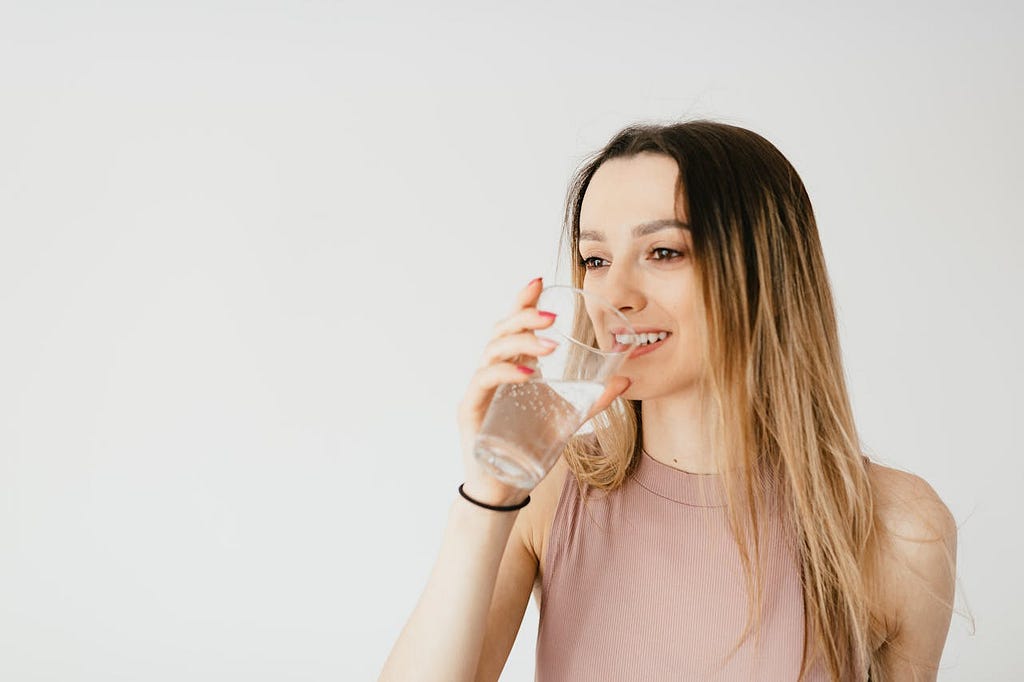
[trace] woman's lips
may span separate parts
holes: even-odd
[[[627,359],[633,359],[637,357],[654,351],[666,342],[672,336],[670,334],[663,339],[662,339],[653,343],[642,345],[633,350],[630,354]]]
[[[639,346],[633,350],[627,358],[630,359],[651,352],[655,350],[671,337],[670,331],[665,338],[653,343]],[[620,351],[628,347],[628,344],[624,344],[614,341],[613,351]]]

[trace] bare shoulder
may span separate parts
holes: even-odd
[[[878,519],[885,539],[880,546],[882,598],[885,602],[880,605],[892,627],[883,651],[890,676],[921,673],[932,674],[937,670],[951,618],[955,586],[957,527],[955,519],[948,507],[928,482],[920,476],[872,462],[868,468]]]
[[[896,535],[908,535],[921,541],[927,537],[936,538],[955,536],[956,525],[954,517],[942,499],[925,479],[912,473],[871,462],[868,467],[868,473],[874,495],[877,513],[885,528]]]

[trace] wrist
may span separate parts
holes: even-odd
[[[469,496],[472,500],[463,500],[468,504],[479,503],[479,504],[502,507],[520,506],[529,496],[529,491],[522,489],[512,488],[501,484],[496,481],[483,482],[474,479],[470,479],[461,485],[462,497]]]

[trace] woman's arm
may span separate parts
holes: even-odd
[[[421,598],[395,644],[380,675],[380,681],[405,680],[451,682],[498,679],[522,620],[540,564],[534,541],[539,504],[513,512],[491,512],[457,496],[451,508],[440,552]],[[551,325],[554,318],[535,309],[541,290],[541,278],[534,279],[520,292],[514,312],[495,326],[495,337],[489,344],[457,413],[467,476],[464,491],[474,499],[507,506],[526,498],[523,490],[501,482],[487,474],[474,456],[475,441],[498,385],[527,380],[515,365],[520,357],[534,357],[551,352],[530,331]],[[631,380],[623,376],[612,377],[582,423],[597,415],[628,388]],[[548,473],[533,490],[539,494],[542,487],[556,495],[565,475]]]
[[[513,640],[523,617],[536,572],[536,564],[525,540],[528,535],[525,511],[497,512],[477,507],[459,496],[452,505],[439,554],[426,587],[383,667],[379,680],[383,682],[399,681],[454,682],[475,680],[487,629],[510,633]],[[490,620],[503,619],[502,623],[488,622],[500,566],[502,575],[501,600],[504,613],[490,613]],[[501,646],[506,657],[511,646]],[[508,611],[508,604],[513,604],[517,607]],[[467,485],[467,494],[474,495]],[[497,666],[499,672],[504,659]]]
[[[458,682],[474,679],[482,650],[499,567],[503,567],[502,576],[518,576],[510,588],[503,582],[501,604],[509,604],[508,589],[524,595],[515,626],[518,630],[533,580],[520,577],[530,573],[527,536],[522,529],[530,515],[517,511],[492,511],[455,495],[444,532],[440,551],[425,589],[383,667],[379,680]],[[531,331],[552,325],[553,317],[535,309],[543,286],[538,276],[519,292],[512,312],[494,326],[494,333],[459,405],[458,420],[466,477],[463,491],[471,498],[494,505],[509,506],[525,499],[528,491],[493,478],[475,457],[476,441],[498,386],[528,381],[516,364],[551,352]],[[514,571],[504,570],[506,548]],[[498,622],[503,633],[511,623]],[[510,622],[514,614],[505,607]]]
[[[918,476],[888,468],[887,483],[880,488],[881,518],[886,529],[894,535],[885,555],[887,609],[896,625],[880,652],[883,679],[889,682],[926,682],[936,680],[939,666],[951,619],[955,588],[957,529],[955,520],[947,507],[928,483]]]

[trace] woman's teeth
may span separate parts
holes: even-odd
[[[636,337],[639,341],[641,345],[645,345],[662,340],[668,336],[668,332],[661,332],[657,333],[651,333],[637,334]],[[629,344],[633,342],[633,337],[630,335],[614,335],[617,342],[625,344]]]

